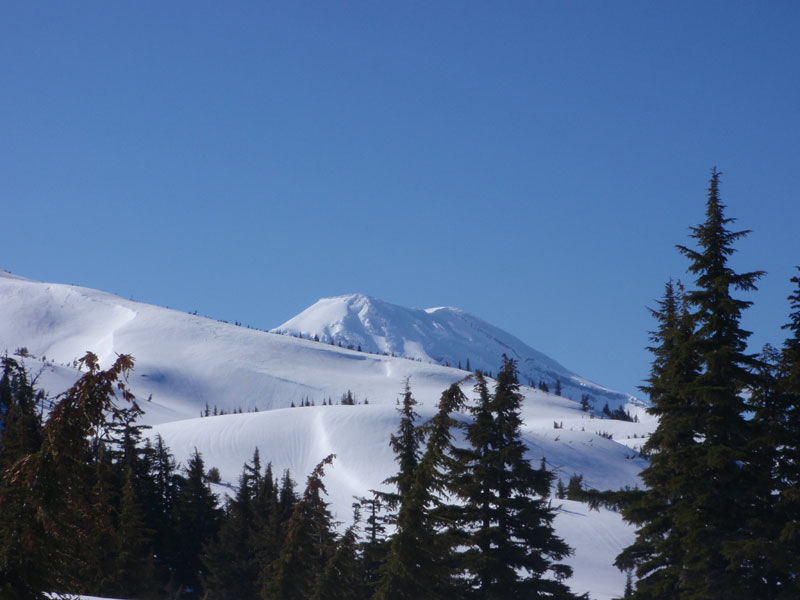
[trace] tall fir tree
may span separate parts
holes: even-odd
[[[344,533],[336,543],[334,550],[316,581],[314,591],[311,600],[366,600],[369,596],[369,588],[367,582],[364,578],[358,551],[358,535],[357,531],[358,521],[356,520]]]
[[[268,572],[262,566],[271,564],[278,558],[288,522],[293,512],[296,499],[294,491],[294,483],[288,470],[284,474],[281,486],[273,475],[272,464],[268,463],[261,478],[256,483],[252,505],[254,520],[254,525],[250,535],[249,543],[259,570],[257,586],[260,591],[263,586]]]
[[[155,592],[153,555],[151,540],[152,531],[148,528],[144,512],[137,494],[137,489],[133,467],[127,469],[121,498],[118,530],[116,536],[116,559],[113,573],[114,593],[139,598],[148,597]]]
[[[781,405],[785,407],[785,418],[783,422],[781,451],[778,457],[778,486],[779,496],[776,508],[781,525],[778,541],[779,561],[785,565],[785,570],[789,575],[785,580],[785,588],[782,592],[781,600],[800,596],[800,277],[796,276],[790,279],[795,286],[789,298],[791,310],[788,323],[784,327],[789,333],[781,351],[779,367],[778,391],[782,399]]]
[[[173,589],[174,577],[175,525],[174,519],[175,513],[174,507],[179,487],[180,476],[177,471],[176,462],[161,436],[157,434],[151,453],[150,468],[148,479],[151,483],[151,491],[144,505],[147,521],[153,532],[152,538],[155,568],[155,578],[162,589]]]
[[[279,484],[275,482],[273,494],[269,500],[259,500],[256,504],[269,501],[270,507],[266,514],[260,511],[258,513],[257,533],[254,546],[261,566],[259,578],[259,588],[263,590],[265,586],[269,584],[273,574],[270,570],[270,566],[277,561],[284,541],[286,537],[290,521],[295,511],[298,500],[295,481],[292,479],[290,471],[286,469],[283,474]],[[268,465],[267,471],[271,474],[271,465]]]
[[[382,512],[383,505],[378,497],[374,496],[370,498],[364,497],[357,498],[359,510],[366,511],[364,534],[364,538],[360,546],[362,565],[363,579],[369,589],[374,591],[379,579],[379,567],[384,561],[389,544],[386,538],[386,529],[384,516]]]
[[[42,422],[36,406],[42,398],[41,393],[35,390],[25,366],[21,363],[4,355],[0,360],[0,433],[0,472],[14,465],[18,460],[38,450],[42,442]]]
[[[478,373],[475,389],[478,397],[473,410],[473,422],[467,427],[466,438],[470,447],[455,454],[460,464],[454,472],[454,491],[464,505],[459,519],[468,536],[463,542],[463,552],[461,558],[470,597],[492,600],[508,598],[538,598],[571,599],[576,598],[563,581],[571,575],[571,567],[557,562],[570,554],[570,547],[556,535],[552,525],[555,513],[546,500],[554,477],[546,470],[534,469],[526,457],[526,448],[521,438],[521,404],[524,397],[520,394],[515,361],[504,356],[502,367],[497,376],[494,392],[489,394],[485,378]]]
[[[332,518],[327,502],[322,498],[326,491],[323,481],[324,469],[332,463],[335,455],[330,455],[319,463],[308,477],[303,495],[297,502],[289,522],[278,559],[265,567],[268,573],[260,595],[263,600],[306,600],[312,596],[318,576],[322,573],[334,550],[334,536],[332,530]]]
[[[459,539],[451,530],[455,511],[448,503],[453,458],[452,431],[456,424],[451,414],[458,410],[466,400],[458,384],[454,383],[442,394],[436,415],[418,431],[427,437],[424,453],[414,468],[407,491],[400,495],[399,509],[396,520],[396,529],[391,538],[387,555],[380,569],[380,577],[374,599],[379,600],[443,599],[452,597],[458,591],[453,551]]]
[[[86,536],[81,546],[78,558],[79,570],[78,578],[87,585],[80,591],[110,596],[118,591],[115,587],[115,572],[118,548],[116,543],[119,519],[120,498],[122,490],[116,467],[112,461],[111,452],[107,450],[107,444],[102,443],[94,454],[94,460],[90,495],[88,499],[91,508],[82,527],[86,530]]]
[[[254,545],[254,536],[256,525],[255,502],[261,479],[259,454],[256,450],[252,464],[245,464],[239,480],[239,486],[235,497],[228,500],[217,538],[209,544],[203,560],[205,567],[204,589],[208,596],[222,600],[235,600],[239,598],[256,598],[259,592],[258,583],[260,568],[257,551]]]
[[[780,352],[769,344],[763,349],[758,370],[758,384],[751,392],[748,403],[753,408],[750,423],[752,432],[746,449],[749,474],[747,481],[754,481],[754,492],[757,498],[748,519],[743,523],[741,539],[728,544],[727,554],[735,562],[748,565],[751,578],[758,582],[753,587],[760,597],[779,598],[797,597],[798,590],[792,584],[790,557],[779,538],[783,523],[783,516],[779,507],[781,496],[786,484],[782,456],[788,445],[794,443],[787,435],[786,418],[790,408],[787,403],[788,398],[780,388]],[[782,592],[793,586],[796,592],[788,597]]]
[[[745,352],[749,333],[740,327],[741,314],[751,303],[734,297],[733,292],[754,290],[761,271],[738,274],[728,265],[734,242],[747,235],[748,231],[731,231],[719,194],[719,172],[713,169],[708,190],[705,222],[690,229],[698,248],[677,247],[690,261],[688,271],[696,277],[695,288],[684,295],[689,309],[671,325],[670,311],[663,304],[652,372],[647,388],[661,423],[644,448],[651,454],[651,464],[642,474],[648,489],[626,509],[626,518],[639,526],[636,542],[617,558],[619,568],[636,567],[638,578],[634,598],[729,599],[765,597],[761,569],[751,561],[743,560],[742,542],[752,535],[749,526],[759,506],[762,490],[752,467],[753,456],[750,452],[756,425],[745,416],[752,407],[744,398],[744,392],[758,388],[757,359]]]
[[[398,409],[401,418],[397,433],[390,436],[390,445],[395,455],[395,460],[398,464],[398,473],[386,479],[383,483],[394,486],[395,492],[382,492],[376,495],[392,510],[396,510],[403,498],[408,496],[413,484],[414,474],[420,459],[420,446],[424,437],[424,433],[417,423],[419,417],[414,408],[417,404],[412,394],[409,380],[406,379],[401,403]]]
[[[35,409],[36,393],[24,365],[5,355],[0,360],[2,371],[0,375],[0,597],[12,599],[37,598],[49,576],[45,549],[37,545],[48,541],[45,532],[34,522],[34,514],[28,510],[29,503],[25,487],[17,485],[12,479],[24,460],[39,450],[43,441],[42,426]]]
[[[646,489],[627,493],[622,512],[626,519],[638,527],[636,541],[618,556],[615,563],[620,569],[628,571],[635,569],[638,580],[636,591],[631,597],[643,599],[666,599],[679,597],[685,551],[682,544],[685,533],[680,516],[685,502],[694,497],[697,483],[695,473],[700,459],[698,438],[701,413],[691,394],[691,386],[700,372],[700,364],[693,336],[694,326],[680,282],[675,286],[671,280],[666,284],[664,296],[657,309],[651,311],[659,326],[650,336],[653,345],[648,348],[654,356],[650,376],[642,390],[648,394],[651,402],[649,412],[659,418],[659,425],[642,448],[651,461],[641,474]]]
[[[196,448],[185,467],[186,477],[181,479],[173,508],[174,535],[173,546],[170,551],[175,571],[175,583],[181,595],[188,598],[199,598],[201,594],[201,583],[205,573],[204,560],[209,545],[217,534],[222,514],[217,504],[217,499],[205,481],[205,464]]]
[[[740,598],[760,597],[758,574],[750,572],[750,566],[740,562],[731,550],[745,533],[740,527],[751,517],[757,499],[753,494],[755,485],[747,468],[745,450],[752,432],[745,414],[749,408],[743,397],[743,392],[756,386],[757,380],[752,371],[758,361],[746,352],[746,341],[750,334],[740,327],[741,313],[752,303],[734,297],[733,292],[755,290],[757,281],[764,272],[735,273],[727,261],[735,251],[732,244],[750,231],[730,231],[727,226],[735,220],[724,215],[725,207],[719,196],[719,172],[714,168],[709,186],[705,222],[691,229],[698,250],[679,245],[679,250],[690,260],[689,272],[696,276],[695,289],[687,293],[687,300],[694,309],[696,343],[701,369],[689,392],[700,411],[699,435],[701,439],[696,474],[698,485],[693,504],[685,506],[679,515],[686,532],[683,544],[686,553],[681,582],[681,597],[690,600],[713,597]]]

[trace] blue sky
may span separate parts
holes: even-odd
[[[34,279],[84,285],[139,300],[266,328],[278,325],[321,297],[361,291],[407,307],[455,305],[509,331],[587,378],[630,393],[648,374],[647,331],[654,326],[646,307],[653,306],[669,276],[690,280],[674,244],[688,243],[688,227],[701,222],[710,168],[722,170],[722,197],[737,226],[754,232],[737,246],[735,269],[768,271],[744,320],[756,351],[764,342],[781,343],[794,264],[800,264],[800,2],[712,2],[159,2],[1,3],[0,15],[0,197],[4,214],[2,268]]]

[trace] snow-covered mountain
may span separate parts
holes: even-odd
[[[387,439],[397,426],[396,402],[407,377],[424,419],[432,415],[442,390],[469,373],[451,367],[383,354],[395,352],[391,332],[402,331],[397,340],[417,341],[427,357],[456,364],[469,358],[473,368],[497,368],[480,352],[465,352],[471,334],[477,345],[496,339],[493,351],[534,359],[536,365],[565,377],[561,387],[571,396],[565,374],[570,372],[511,336],[457,310],[410,311],[389,305],[387,308],[363,311],[373,325],[364,331],[362,339],[347,338],[344,345],[362,345],[362,353],[339,346],[239,327],[176,311],[127,300],[108,293],[75,286],[36,282],[0,271],[0,352],[26,354],[25,362],[38,375],[37,384],[53,394],[64,390],[79,376],[75,363],[88,349],[99,355],[102,366],[110,366],[118,352],[133,355],[137,363],[128,384],[142,402],[151,436],[162,435],[178,460],[184,463],[196,447],[203,455],[207,465],[219,468],[223,481],[235,485],[243,464],[258,446],[263,460],[271,461],[276,472],[289,468],[298,482],[329,452],[338,456],[325,478],[334,515],[348,523],[352,498],[381,487],[383,480],[397,469]],[[577,401],[523,386],[523,436],[533,462],[545,457],[548,466],[565,484],[570,475],[581,473],[588,485],[605,489],[637,484],[637,475],[646,462],[635,452],[654,424],[638,403],[626,403],[627,408],[639,415],[641,423],[604,420],[581,410]],[[576,573],[569,583],[578,592],[589,591],[593,599],[604,600],[621,594],[625,578],[610,563],[621,548],[632,541],[633,531],[612,511],[589,512],[586,506],[569,501],[555,501],[563,507],[558,512],[556,530],[576,551],[569,561]],[[337,400],[349,389],[360,403],[358,406],[323,405],[323,400]],[[209,418],[198,418],[207,405],[230,413],[239,408],[246,412]],[[412,338],[409,332],[443,329],[451,334]],[[382,347],[366,331],[386,331]],[[307,399],[315,404],[304,408],[288,408]],[[466,380],[462,386],[469,396],[472,384]],[[317,324],[337,322],[329,315]],[[371,300],[363,304],[374,309],[378,301]],[[375,325],[380,314],[386,328]],[[437,347],[454,353],[437,355]],[[347,301],[331,302],[341,308]]]
[[[560,382],[562,395],[578,401],[585,393],[597,408],[602,408],[607,401],[612,409],[637,400],[630,395],[610,390],[580,377],[543,353],[532,348],[514,336],[460,309],[449,307],[417,309],[401,307],[361,293],[321,299],[299,314],[271,331],[363,350],[367,352],[397,356],[443,365],[495,373],[501,364],[503,354],[517,360],[521,381],[534,387],[543,381],[552,392]]]

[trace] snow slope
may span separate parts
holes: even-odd
[[[447,307],[412,309],[399,306],[362,294],[354,294],[321,299],[298,315],[271,331],[329,342],[346,347],[360,348],[366,352],[399,356],[442,365],[463,366],[488,372],[497,372],[504,354],[519,361],[520,381],[534,385],[544,380],[553,391],[556,380],[561,382],[563,395],[578,401],[584,393],[599,410],[607,402],[612,409],[629,404],[641,405],[640,401],[626,394],[615,392],[584,379],[570,371],[548,356],[534,349],[510,334],[459,309]]]
[[[338,456],[325,478],[333,512],[345,525],[350,521],[352,499],[379,487],[397,468],[387,441],[399,422],[395,404],[408,377],[422,419],[432,415],[442,390],[469,373],[431,363],[349,350],[333,345],[252,330],[129,300],[87,288],[37,282],[0,272],[0,352],[26,347],[31,357],[25,360],[41,386],[53,393],[66,389],[80,374],[74,364],[88,349],[96,353],[105,367],[120,353],[132,354],[137,361],[129,386],[143,403],[146,423],[154,426],[149,435],[162,435],[178,460],[184,464],[196,447],[209,467],[216,466],[229,486],[235,486],[243,464],[258,446],[264,464],[270,460],[277,474],[289,468],[300,487],[311,469],[328,453]],[[543,456],[562,481],[579,472],[592,487],[607,488],[635,485],[644,461],[635,450],[655,424],[641,411],[641,424],[591,418],[576,401],[524,387],[524,438],[531,460],[538,463]],[[584,505],[564,501],[557,518],[557,530],[577,551],[570,561],[576,573],[569,584],[599,600],[621,594],[625,579],[611,564],[614,556],[632,539],[632,531],[614,512],[588,512]],[[479,327],[497,340],[496,350],[520,341],[470,316],[448,309],[420,311],[418,322],[402,322],[396,328],[386,316],[386,331],[424,329],[425,318],[435,319],[452,339],[463,339]],[[361,404],[354,406],[322,406],[323,399],[337,399],[350,389]],[[228,412],[258,408],[260,412],[198,418],[206,404]],[[418,348],[463,348],[443,335],[436,346],[420,337]],[[543,355],[526,355],[556,373],[566,372]],[[312,400],[316,406],[287,408],[306,399]],[[472,382],[466,380],[461,386],[471,396]]]
[[[320,460],[329,454],[337,455],[333,466],[326,471],[325,481],[335,518],[347,525],[351,520],[351,507],[354,497],[362,496],[372,489],[383,489],[381,482],[397,469],[387,440],[398,426],[395,406],[377,405],[321,406],[277,410],[240,415],[227,415],[166,423],[155,426],[149,435],[162,435],[179,460],[185,463],[196,447],[200,449],[207,464],[219,467],[224,482],[235,486],[244,462],[252,457],[255,448],[259,448],[262,463],[272,462],[276,476],[288,468],[301,490],[307,475]],[[565,483],[573,473],[583,473],[591,484],[603,488],[616,488],[633,483],[644,462],[625,447],[594,433],[590,424],[615,425],[611,422],[577,416],[564,418],[564,428],[555,430],[551,419],[533,417],[540,407],[545,413],[554,410],[546,395],[535,392],[526,408],[526,425],[523,438],[529,449],[529,457],[536,465],[544,455],[548,465]],[[577,552],[568,562],[575,568],[575,576],[569,583],[577,592],[591,591],[591,598],[606,599],[619,594],[624,586],[624,577],[610,564],[615,555],[633,540],[633,532],[621,520],[619,515],[604,509],[590,513],[585,505],[565,500],[553,500],[554,505],[563,505],[556,520],[557,531]],[[427,419],[436,411],[434,406],[426,405],[419,408],[421,419]],[[580,432],[580,423],[587,429]]]

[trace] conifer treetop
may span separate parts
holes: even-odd
[[[789,322],[782,326],[782,329],[791,331],[791,336],[785,342],[785,347],[796,352],[800,352],[800,276],[794,276],[790,280],[796,287],[788,297],[791,311],[789,317]],[[800,272],[800,265],[795,268]]]
[[[751,230],[731,231],[726,228],[728,224],[736,222],[734,218],[724,216],[725,206],[719,198],[719,181],[721,173],[715,167],[712,171],[706,206],[706,219],[704,223],[690,228],[692,238],[697,241],[699,249],[695,250],[682,245],[677,246],[678,250],[690,260],[688,271],[697,276],[696,284],[699,289],[689,292],[687,297],[691,304],[697,306],[700,312],[709,315],[706,327],[709,334],[719,337],[724,330],[734,328],[742,342],[751,334],[738,328],[738,320],[742,310],[750,306],[752,302],[729,298],[730,287],[742,291],[756,290],[756,280],[765,275],[764,270],[738,274],[728,266],[728,259],[735,251],[732,245],[735,241],[749,234]]]

